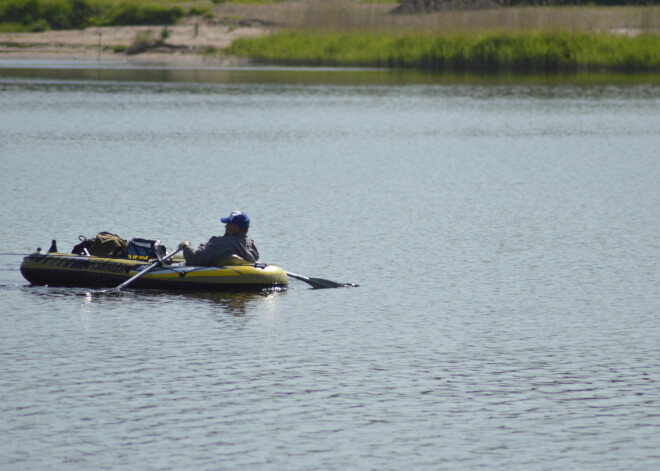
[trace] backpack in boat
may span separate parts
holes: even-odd
[[[129,259],[136,260],[146,261],[150,259],[159,259],[166,254],[166,250],[165,246],[161,245],[159,241],[138,238],[134,238],[129,241],[127,249],[127,254]]]
[[[89,239],[83,236],[80,236],[81,243],[77,245],[72,249],[72,253],[77,254],[91,255],[100,257],[115,258],[122,258],[126,257],[128,244],[124,239],[114,234],[107,232],[99,232],[94,239]]]

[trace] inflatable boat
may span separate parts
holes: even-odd
[[[260,291],[266,289],[285,288],[288,283],[287,272],[277,266],[259,263],[250,263],[217,267],[208,267],[188,266],[180,259],[175,258],[171,264],[164,263],[135,280],[130,287],[137,289],[149,289],[203,291]],[[25,257],[20,267],[21,272],[25,279],[35,285],[101,288],[109,288],[119,286],[151,265],[154,261],[140,261],[124,258],[113,258],[52,252],[44,253],[39,251]]]

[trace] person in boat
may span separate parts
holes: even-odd
[[[211,237],[206,244],[201,244],[197,250],[192,249],[188,240],[183,241],[178,245],[183,252],[187,265],[198,266],[223,266],[229,264],[236,264],[236,256],[248,262],[256,262],[259,257],[259,253],[253,240],[247,237],[250,221],[248,215],[240,211],[232,211],[229,216],[220,219],[225,225],[225,235]]]

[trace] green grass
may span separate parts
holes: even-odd
[[[123,45],[112,45],[104,47],[104,50],[109,50],[115,53],[125,53],[128,48],[127,46]]]
[[[237,39],[226,52],[231,55],[247,58],[257,63],[308,66],[352,66],[410,68],[447,71],[494,72],[549,72],[583,70],[633,71],[660,71],[660,35],[646,35],[630,37],[591,33],[535,32],[440,35],[436,34],[332,33],[289,32],[262,37]]]

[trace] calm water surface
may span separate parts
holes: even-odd
[[[660,468],[660,282],[659,276],[660,192],[660,97],[658,84],[458,83],[384,72],[156,71],[18,67],[0,67],[0,240],[0,468],[4,470],[79,469],[182,470],[252,469],[647,470]],[[108,230],[126,237],[160,238],[169,248],[186,238],[196,244],[223,230],[217,219],[235,208],[248,212],[263,261],[306,275],[360,283],[355,289],[313,290],[295,280],[284,293],[243,295],[133,291],[111,296],[88,296],[84,290],[28,286],[18,270],[22,256],[57,239],[60,250],[71,249],[79,236]]]

